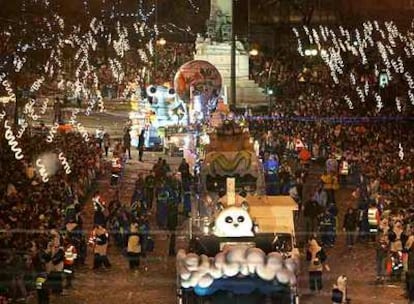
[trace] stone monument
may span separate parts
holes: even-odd
[[[220,73],[223,81],[224,97],[229,95],[231,80],[231,53],[232,7],[232,0],[210,0],[210,15],[207,24],[206,38],[198,34],[196,41],[194,60],[202,60],[207,61],[214,65]],[[266,97],[261,88],[253,81],[249,79],[249,55],[240,41],[236,41],[236,104],[237,106],[266,104]]]

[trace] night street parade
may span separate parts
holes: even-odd
[[[0,304],[118,304],[414,304],[414,1],[401,0],[0,0]]]

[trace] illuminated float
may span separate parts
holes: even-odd
[[[299,269],[299,252],[295,245],[294,212],[297,208],[296,204],[290,196],[259,196],[233,197],[229,193],[217,202],[215,210],[211,216],[192,220],[187,224],[188,230],[179,235],[176,261],[178,289],[177,288],[178,303],[186,304],[199,303],[260,303],[297,304],[299,300],[297,293],[297,276]]]
[[[238,121],[233,113],[228,112],[226,106],[220,101],[217,106],[217,110],[211,115],[209,137],[209,143],[205,148],[205,154],[201,170],[201,180],[204,192],[217,192],[221,190],[225,190],[225,185],[227,177],[234,177],[236,180],[236,187],[251,192],[262,193],[264,189],[264,178],[262,165],[255,152],[249,131],[244,121]]]
[[[148,149],[152,149],[163,148],[163,142],[165,135],[165,127],[181,125],[182,126],[187,125],[187,113],[185,104],[178,99],[173,88],[169,88],[167,85],[151,85],[146,88],[147,98],[139,101],[132,101],[131,104],[134,111],[130,113],[129,117],[132,123],[131,126],[131,138],[133,146],[138,146],[138,138],[142,129],[145,129],[145,147]]]
[[[221,76],[216,67],[207,61],[199,60],[194,60],[186,63],[180,67],[176,74],[174,81],[175,90],[177,94],[177,98],[184,103],[189,105],[189,118],[191,123],[207,118],[210,112],[215,109],[215,105],[221,93],[222,87],[222,81]]]

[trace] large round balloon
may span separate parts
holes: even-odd
[[[180,67],[175,76],[174,85],[175,90],[182,101],[189,101],[190,97],[190,88],[193,87],[193,94],[204,94],[208,101],[212,96],[220,94],[222,83],[221,75],[215,66],[206,61],[200,60],[194,60],[186,63]]]

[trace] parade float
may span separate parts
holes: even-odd
[[[226,196],[219,200],[212,215],[207,217],[190,219],[186,230],[179,234],[177,245],[177,298],[179,304],[208,303],[259,303],[296,304],[300,302],[297,293],[297,276],[299,268],[299,255],[295,240],[294,217],[293,213],[298,207],[290,196],[256,196],[248,195],[244,197],[236,196],[229,191]]]
[[[166,85],[151,85],[146,88],[147,99],[131,99],[131,106],[133,111],[130,113],[129,117],[131,121],[131,130],[132,146],[138,146],[138,138],[143,128],[145,131],[145,149],[163,149],[165,134],[165,129],[172,126],[186,126],[188,121],[186,107],[184,103],[177,98],[174,88],[170,88]]]
[[[210,128],[208,132],[209,140],[209,144],[204,147],[205,155],[204,155],[200,174],[202,187],[204,192],[215,192],[225,189],[226,178],[233,177],[236,181],[236,189],[243,190],[249,192],[262,194],[265,188],[262,164],[259,159],[253,145],[248,128],[245,121],[240,121],[235,118],[234,114],[228,112],[223,104],[219,103],[216,111],[211,115]]]

